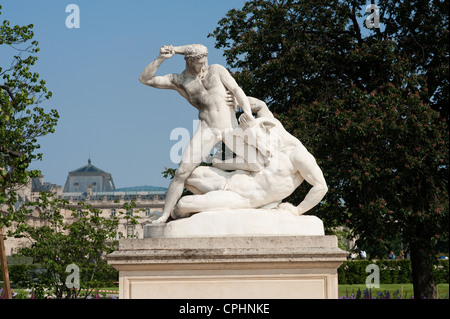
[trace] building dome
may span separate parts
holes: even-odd
[[[114,183],[111,174],[108,173],[98,168],[91,164],[91,159],[88,159],[88,164],[82,167],[75,170],[69,172],[63,191],[63,193],[86,193],[89,187],[92,192],[106,192],[110,191],[115,190]]]

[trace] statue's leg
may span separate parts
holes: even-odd
[[[220,169],[214,167],[208,166],[197,166],[191,174],[187,179],[185,183],[185,187],[189,190],[191,190],[194,195],[199,195],[204,194],[211,191],[219,190],[223,190],[227,182],[227,179],[231,177],[235,172],[226,172]]]
[[[164,208],[163,215],[154,222],[157,223],[165,223],[168,219],[176,204],[178,200],[181,196],[184,188],[184,181],[189,174],[198,164],[192,163],[181,163],[175,175],[170,184],[167,192],[166,197]]]
[[[179,218],[187,217],[195,213],[203,211],[227,209],[240,209],[251,208],[252,204],[250,200],[230,191],[213,191],[202,195],[191,195],[182,197],[177,204],[177,208],[174,213],[178,219]]]
[[[221,138],[220,134],[218,135],[216,131],[208,128],[203,122],[201,122],[196,132],[183,153],[180,164],[173,179],[172,180],[167,193],[165,203],[163,214],[155,223],[163,223],[167,221],[174,208],[181,196],[184,188],[185,181],[197,166],[206,156]]]

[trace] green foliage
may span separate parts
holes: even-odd
[[[10,50],[12,54],[11,61],[1,61],[0,68],[0,196],[0,205],[7,204],[9,214],[0,214],[0,225],[10,226],[11,221],[14,217],[13,207],[16,202],[15,187],[27,183],[29,178],[38,176],[40,172],[27,170],[32,160],[42,160],[42,154],[34,152],[41,147],[37,143],[37,138],[53,132],[59,117],[57,111],[53,109],[48,112],[39,104],[51,97],[51,92],[47,89],[45,81],[39,79],[39,74],[30,70],[37,60],[38,42],[34,40],[33,25],[11,27],[9,21],[4,20],[0,27],[0,45],[3,50]]]
[[[15,264],[13,265],[8,265],[9,278],[12,284],[12,288],[23,287],[27,287],[31,286],[33,282],[34,274],[39,267],[36,265],[31,265]],[[0,274],[1,276],[1,269]]]
[[[165,167],[165,169],[162,173],[164,178],[166,178],[173,179],[176,173],[176,169],[172,168],[169,168]]]
[[[379,1],[381,28],[367,29],[362,18],[367,1],[326,0],[282,0],[276,1],[250,0],[240,9],[230,10],[211,35],[216,38],[216,48],[222,48],[237,81],[248,95],[264,100],[290,133],[297,137],[314,155],[326,178],[329,190],[322,204],[310,212],[322,218],[327,229],[346,224],[356,237],[358,246],[380,247],[380,254],[387,248],[387,244],[400,239],[411,251],[419,274],[431,273],[432,269],[431,256],[433,247],[439,240],[448,244],[449,222],[448,170],[449,166],[449,80],[449,54],[448,5],[446,1],[415,1],[401,2],[390,0]],[[303,185],[287,200],[295,204],[299,203],[309,189],[308,185]],[[431,284],[429,278],[421,282]]]
[[[126,213],[130,208],[135,207],[135,203],[125,203],[115,216],[102,217],[100,211],[88,204],[81,202],[75,207],[69,206],[66,200],[52,198],[50,194],[43,193],[36,201],[27,203],[17,212],[18,224],[14,232],[10,231],[8,235],[28,238],[33,243],[30,247],[22,248],[20,254],[31,257],[42,266],[41,271],[34,274],[34,280],[27,285],[31,287],[45,287],[57,298],[74,298],[87,297],[93,292],[89,290],[74,290],[66,285],[66,279],[72,272],[68,266],[75,265],[79,270],[80,288],[90,289],[112,284],[117,278],[117,272],[108,265],[104,257],[115,250],[117,243],[117,237],[123,234],[116,234],[120,219],[127,219],[129,223],[137,223],[136,219]],[[37,212],[45,226],[35,227],[27,223],[30,215]]]
[[[339,284],[343,285],[356,284],[365,284],[367,276],[372,272],[366,272],[366,267],[370,264],[376,264],[380,270],[380,284],[391,284],[412,283],[412,273],[411,260],[407,259],[402,260],[385,260],[371,261],[367,260],[349,261],[344,262],[338,269],[338,276]],[[433,270],[435,280],[435,284],[444,283],[449,283],[449,260],[439,260],[434,267]]]
[[[319,160],[330,190],[326,198],[328,205],[319,211],[326,220],[343,222],[358,234],[360,243],[375,246],[394,239],[400,232],[406,242],[419,242],[426,235],[427,241],[448,235],[448,198],[446,174],[448,173],[448,137],[445,123],[441,121],[439,114],[421,101],[418,95],[389,85],[385,88],[370,94],[359,91],[355,88],[353,94],[345,94],[341,100],[333,100],[326,103],[317,102],[307,107],[302,105],[281,118],[285,119],[287,128],[294,131],[301,140],[310,141],[314,154]],[[293,196],[296,200],[302,199],[300,193]],[[302,130],[296,129],[300,123]],[[296,118],[296,122],[288,120]]]
[[[436,264],[434,266],[434,273],[435,283],[449,283],[449,261],[447,260],[441,260]]]

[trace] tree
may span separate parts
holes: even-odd
[[[247,94],[264,100],[289,131],[301,141],[315,156],[324,173],[330,190],[322,204],[313,212],[323,218],[326,227],[346,224],[357,237],[359,246],[381,246],[400,237],[411,253],[415,298],[431,298],[433,294],[432,261],[432,249],[438,239],[448,243],[449,226],[448,219],[448,99],[449,41],[447,1],[379,1],[381,28],[366,28],[363,17],[366,1],[303,1],[285,0],[275,1],[253,0],[246,3],[243,8],[229,11],[212,34],[216,39],[216,48],[223,48],[226,59],[238,82]],[[307,191],[303,185],[287,200],[298,203]]]
[[[102,211],[80,201],[77,206],[72,206],[65,200],[52,197],[52,194],[41,193],[40,197],[34,202],[29,202],[23,205],[17,213],[17,221],[16,230],[9,234],[29,239],[31,246],[20,249],[19,253],[25,256],[32,257],[35,262],[39,263],[45,272],[38,276],[40,290],[45,287],[56,299],[67,298],[86,298],[92,294],[94,288],[98,288],[105,283],[98,278],[105,278],[105,274],[111,273],[111,267],[106,263],[105,255],[114,251],[118,242],[117,238],[122,236],[117,230],[121,218],[127,219],[129,223],[137,224],[136,218],[126,214],[128,210],[136,207],[134,202],[122,204],[122,210],[118,210],[117,214],[113,216],[102,216]],[[37,227],[28,223],[30,215],[38,211],[39,218],[44,224]],[[31,281],[29,288],[35,288]]]
[[[14,53],[11,63],[5,66],[0,64],[0,162],[0,205],[1,209],[0,216],[0,257],[2,261],[2,269],[6,291],[9,291],[8,273],[4,259],[5,253],[3,245],[3,227],[9,227],[15,217],[14,206],[17,200],[15,190],[22,185],[26,184],[29,178],[39,176],[40,172],[36,170],[28,170],[30,163],[34,160],[42,160],[42,154],[34,152],[40,147],[37,143],[37,138],[53,132],[57,123],[58,115],[57,110],[52,110],[47,113],[40,104],[51,97],[51,92],[46,88],[44,80],[39,80],[39,75],[30,70],[37,60],[35,55],[39,50],[37,41],[32,40],[34,35],[32,29],[34,25],[10,27],[9,21],[4,20],[0,28],[0,45]]]

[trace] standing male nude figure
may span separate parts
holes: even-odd
[[[141,83],[155,88],[176,90],[180,94],[199,111],[198,115],[200,122],[197,130],[183,153],[180,164],[168,190],[163,214],[155,223],[163,223],[168,220],[182,194],[185,182],[195,168],[210,152],[217,143],[224,140],[224,135],[226,131],[238,126],[234,108],[227,104],[228,90],[232,94],[244,113],[241,120],[252,124],[254,120],[251,112],[251,108],[247,97],[231,75],[222,65],[207,65],[207,48],[199,44],[181,46],[162,46],[159,56],[144,69],[139,79]],[[164,76],[155,76],[156,71],[164,60],[171,58],[175,54],[185,55],[186,69],[180,74],[168,74]],[[255,166],[254,170],[261,169]]]

